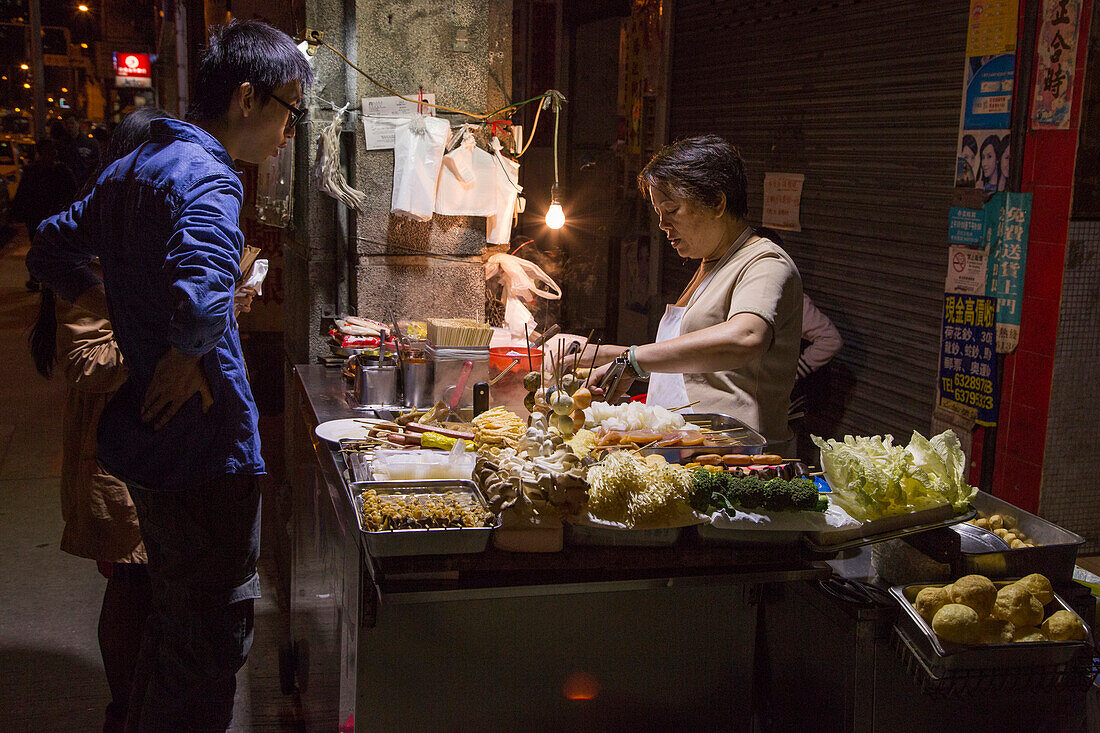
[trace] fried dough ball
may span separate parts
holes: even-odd
[[[995,531],[1004,527],[1004,521],[1002,515],[994,514],[989,517],[989,527]]]
[[[1015,629],[1012,623],[1000,619],[992,618],[988,618],[981,621],[980,636],[980,643],[985,644],[1008,644],[1013,642],[1013,633]]]
[[[1052,602],[1054,597],[1052,587],[1050,582],[1044,575],[1037,573],[1033,573],[1017,581],[1016,585],[1020,585],[1037,598],[1040,603],[1044,606]]]
[[[962,644],[973,644],[979,642],[981,627],[978,615],[973,608],[962,604],[951,603],[942,607],[935,615],[932,622],[933,629],[938,636],[947,641]]]
[[[1083,623],[1077,615],[1070,611],[1061,610],[1054,613],[1042,623],[1041,630],[1046,637],[1053,641],[1080,641],[1086,639],[1087,633]]]
[[[983,517],[972,521],[974,525],[980,528],[986,529],[990,529],[990,524],[988,518]]]
[[[1013,633],[1013,642],[1037,642],[1046,641],[1047,639],[1039,629],[1033,626],[1023,626],[1015,629]]]
[[[936,613],[944,606],[952,602],[948,591],[946,587],[935,587],[929,586],[919,591],[914,601],[914,606],[919,615],[927,621],[931,623]]]
[[[1003,587],[997,593],[992,612],[993,617],[999,619],[1010,622],[1017,627],[1035,627],[1043,620],[1043,605],[1024,587],[1017,583]]]
[[[955,581],[950,587],[950,596],[953,603],[965,605],[973,609],[981,619],[990,614],[997,596],[997,590],[992,581],[981,575],[967,575]]]
[[[1006,531],[1002,538],[1003,540],[1011,546],[1012,542],[1018,539],[1017,535],[1014,532]]]
[[[1007,533],[1009,532],[1002,527],[1000,527],[993,530],[994,533],[999,537],[1003,539]]]
[[[1004,528],[1014,531],[1017,525],[1017,519],[1010,515],[1002,515],[1002,521]]]
[[[1013,539],[1010,543],[1010,549],[1020,549],[1028,547],[1028,546],[1025,542],[1018,539]]]

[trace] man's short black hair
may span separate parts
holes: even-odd
[[[186,116],[188,120],[201,122],[221,119],[227,112],[234,93],[243,83],[248,82],[255,87],[261,103],[266,103],[275,89],[290,82],[299,81],[304,89],[313,82],[313,72],[308,62],[290,37],[281,31],[263,22],[252,20],[234,20],[226,25],[212,28],[208,45],[198,66],[192,99]]]
[[[724,194],[727,211],[736,218],[745,218],[747,214],[747,180],[744,161],[737,148],[721,137],[714,135],[702,135],[679,140],[659,150],[638,175],[638,184],[644,195],[649,195],[649,189],[655,187],[669,194],[711,207],[719,206]]]

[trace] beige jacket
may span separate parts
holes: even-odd
[[[684,375],[688,399],[700,402],[694,411],[732,415],[762,433],[769,443],[781,443],[792,438],[788,423],[789,398],[795,379],[800,346],[802,311],[802,283],[796,266],[783,249],[768,239],[751,236],[714,271],[711,281],[684,313],[681,334],[697,331],[726,321],[741,312],[757,314],[772,327],[773,340],[760,360],[739,369]]]
[[[63,446],[61,492],[62,513],[65,523],[61,543],[62,551],[99,561],[144,563],[147,559],[138,526],[136,511],[125,484],[118,479],[102,471],[97,464],[97,430],[101,413],[114,392],[126,381],[127,373],[109,321],[58,300],[57,311],[58,325],[57,340],[59,368],[69,388],[63,415]]]

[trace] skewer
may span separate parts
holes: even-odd
[[[534,371],[533,366],[533,359],[531,353],[531,344],[528,327],[526,321],[524,325],[525,333],[525,339],[528,353],[529,367],[529,371]]]
[[[672,408],[668,411],[675,412],[689,408],[694,406],[698,404],[702,400],[697,400],[695,401],[683,406],[675,408]]]
[[[599,349],[602,342],[602,338],[601,340],[597,340],[596,345],[594,352],[592,363],[590,367],[589,372],[585,379],[583,386],[587,389],[589,381],[592,371],[594,371],[595,365],[598,355]]]
[[[368,436],[370,435],[359,438],[355,438],[354,441],[365,440],[373,441],[401,449],[407,447],[375,436]],[[341,448],[339,452],[359,452],[346,448]]]
[[[585,351],[595,333],[595,329],[592,329],[589,335],[576,358],[575,357],[571,373],[576,377],[576,372]]]

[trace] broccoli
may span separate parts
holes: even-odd
[[[815,511],[818,503],[818,494],[816,484],[811,480],[798,478],[788,482],[789,486],[790,504],[792,508],[799,510],[804,510]]]
[[[784,480],[777,477],[766,482],[763,487],[764,497],[762,506],[766,509],[773,510],[780,510],[794,508],[793,499],[789,484]]]
[[[746,509],[754,509],[762,506],[765,499],[765,483],[755,476],[749,476],[731,481],[729,497],[733,502],[740,505]]]
[[[727,483],[725,474],[710,471],[703,469],[697,469],[693,475],[693,490],[689,502],[693,509],[701,513],[706,513],[710,511],[712,503],[712,496],[716,493],[720,495],[724,492]]]

